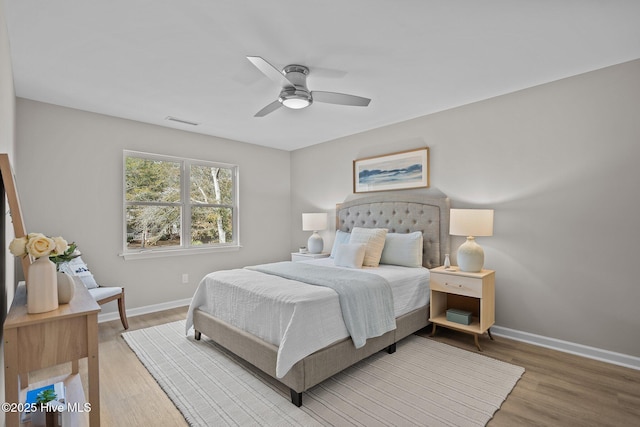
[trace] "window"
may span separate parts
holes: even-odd
[[[238,167],[233,165],[129,151],[124,151],[124,256],[146,255],[150,256],[191,253],[191,250],[234,248],[239,247],[238,232],[237,180]]]

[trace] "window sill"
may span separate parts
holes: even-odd
[[[123,257],[125,261],[140,259],[145,259],[167,257],[202,254],[220,252],[228,252],[239,251],[242,246],[238,245],[230,245],[228,246],[209,247],[181,249],[155,250],[154,249],[135,252],[120,253],[119,256]]]

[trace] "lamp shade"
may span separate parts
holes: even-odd
[[[303,231],[316,231],[325,230],[327,227],[327,213],[302,213],[302,219]]]
[[[493,236],[493,222],[494,210],[490,209],[450,209],[450,234],[461,236]]]

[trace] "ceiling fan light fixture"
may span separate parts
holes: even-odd
[[[287,88],[281,92],[278,100],[286,107],[292,109],[302,109],[307,107],[312,104],[312,99],[309,92],[299,89]]]
[[[247,56],[247,59],[266,76],[282,87],[278,99],[265,106],[254,115],[254,117],[263,117],[284,106],[291,109],[303,109],[311,105],[315,101],[325,103],[352,106],[359,106],[364,107],[368,106],[371,100],[363,97],[335,92],[317,91],[311,92],[307,87],[306,79],[310,69],[305,66],[295,64],[287,65],[281,71],[259,56]]]
[[[301,109],[307,107],[311,104],[308,99],[302,98],[288,98],[281,101],[284,106],[291,109]]]

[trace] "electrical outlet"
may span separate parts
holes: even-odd
[[[182,276],[182,283],[184,284],[188,284],[189,280],[188,273],[183,273]]]

